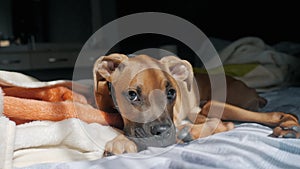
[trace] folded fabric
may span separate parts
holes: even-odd
[[[39,88],[53,86],[61,86],[69,88],[76,92],[78,92],[84,95],[89,94],[92,87],[93,87],[93,83],[92,80],[84,80],[76,81],[74,84],[74,81],[68,80],[62,80],[44,81],[40,81],[37,79],[33,77],[17,72],[0,70],[0,86],[10,86],[28,88]]]
[[[94,122],[105,125],[109,125],[121,127],[113,124],[122,124],[120,115],[107,113],[92,107],[88,102],[85,95],[90,95],[89,99],[94,100],[91,94],[91,86],[76,82],[63,80],[46,82],[41,82],[35,79],[20,73],[4,71],[0,71],[0,87],[3,87],[3,91],[5,95],[3,99],[4,105],[3,114],[18,124],[34,120],[46,120],[57,121],[69,118],[78,118],[88,123],[92,123]]]
[[[232,75],[233,74],[235,78],[239,79],[246,83],[250,87],[256,88],[260,91],[271,89],[274,87],[282,86],[289,82],[292,79],[299,76],[298,69],[300,65],[300,59],[296,57],[279,52],[275,50],[271,47],[264,43],[262,39],[255,37],[247,37],[236,40],[232,43],[219,52],[219,56],[225,68],[225,72]],[[210,59],[213,61],[215,58]],[[235,68],[239,67],[239,69]]]
[[[0,130],[1,134],[0,136],[1,140],[0,145],[0,168],[7,169],[14,167],[21,167],[41,163],[60,162],[64,162],[80,160],[92,160],[100,158],[103,156],[104,149],[106,142],[113,139],[118,134],[115,130],[108,126],[103,126],[96,123],[88,124],[78,119],[73,118],[57,122],[47,121],[35,121],[17,126],[11,121],[4,117],[0,117]]]
[[[80,160],[91,160],[101,158],[103,153],[105,144],[117,136],[117,131],[107,125],[106,118],[111,119],[105,113],[92,107],[81,93],[72,92],[70,89],[74,86],[74,82],[70,81],[64,81],[40,82],[35,79],[20,73],[4,71],[0,71],[0,164],[0,168],[9,169],[13,167],[21,167],[39,163],[58,162]],[[88,87],[80,85],[82,90],[86,92]],[[16,125],[20,120],[24,124]],[[7,93],[4,97],[2,92]],[[2,85],[3,91],[1,89]]]
[[[105,125],[116,123],[110,117],[109,115],[102,111],[94,108],[91,105],[68,101],[54,102],[50,102],[31,99],[25,99],[14,97],[8,96],[4,96],[3,115],[14,121],[18,124],[35,120],[45,120],[58,121],[70,118],[78,118],[88,123],[97,123]]]
[[[42,87],[51,86],[55,85],[60,84],[61,86],[72,87],[72,82],[68,80],[58,80],[46,82],[42,82],[30,76],[25,75],[21,73],[9,71],[6,71],[0,70],[0,86],[14,86],[30,88],[35,88]]]
[[[36,121],[17,126],[16,129],[13,158],[13,166],[16,167],[26,166],[39,163],[59,162],[81,160],[92,160],[101,158],[104,152],[104,148],[107,141],[112,140],[117,134],[115,130],[108,126],[103,126],[96,123],[88,124],[78,119],[73,118],[57,122],[45,121]]]
[[[0,157],[0,168],[3,169],[8,169],[12,168],[13,164],[13,156],[14,148],[15,130],[15,123],[11,121],[7,118],[0,115]],[[0,101],[1,99],[2,95],[0,93]],[[1,101],[0,103],[0,108],[1,106]],[[0,113],[1,115],[1,111]]]

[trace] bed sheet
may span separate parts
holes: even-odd
[[[270,168],[274,169],[279,168],[300,168],[300,139],[288,139],[267,137],[273,132],[270,128],[256,123],[242,123],[236,125],[235,129],[228,132],[221,133],[193,141],[188,144],[175,145],[165,148],[157,148],[151,147],[146,150],[139,153],[114,156],[104,158],[92,161],[82,161],[63,163],[58,163],[40,164],[22,168],[23,169],[52,169],[56,168],[63,169],[82,169],[95,168],[99,169],[118,168],[130,169],[139,168],[147,168],[151,169],[158,168],[226,168],[234,169],[232,168]],[[293,113],[300,117],[300,87],[291,87],[261,94],[268,100],[268,104],[260,111],[284,111]]]

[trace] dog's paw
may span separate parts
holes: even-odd
[[[115,138],[107,143],[105,147],[105,156],[121,154],[128,153],[135,153],[137,152],[137,148],[136,144],[132,141],[131,141],[126,137],[122,134],[120,135],[119,135]]]
[[[279,112],[273,112],[275,113],[271,113],[274,120],[275,124],[277,123],[277,126],[273,129],[273,133],[269,136],[283,138],[300,138],[300,127],[297,116],[291,114]]]
[[[294,125],[296,126],[282,127],[276,127],[273,129],[273,133],[271,135],[272,137],[287,138],[296,138],[300,139],[300,126]]]

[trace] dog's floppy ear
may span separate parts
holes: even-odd
[[[193,76],[193,70],[191,65],[188,61],[184,60],[181,60],[180,58],[173,56],[165,56],[167,57],[163,57],[160,61],[162,63],[166,66],[172,76],[173,77],[177,80],[186,82],[187,88],[190,92],[193,81],[194,74]]]
[[[120,64],[120,63],[129,58],[125,55],[121,54],[111,54],[107,56],[102,56],[95,62],[93,70],[94,82],[96,83],[99,81],[110,81],[111,83],[111,75]]]

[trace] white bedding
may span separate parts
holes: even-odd
[[[27,166],[39,163],[64,162],[83,160],[94,160],[102,157],[106,143],[117,136],[117,132],[113,128],[95,123],[88,124],[78,119],[72,118],[56,122],[50,121],[33,121],[29,123],[18,125],[8,119],[3,113],[4,109],[3,108],[4,101],[2,94],[1,86],[15,86],[28,88],[49,87],[47,86],[57,85],[69,87],[75,86],[77,90],[82,92],[88,90],[86,86],[74,82],[62,80],[43,82],[26,75],[17,72],[1,71],[0,69],[0,169],[10,169],[13,167],[20,167]]]
[[[106,168],[122,168],[126,169],[141,168],[225,168],[251,168],[255,169],[260,168],[270,168],[274,169],[279,168],[300,168],[300,139],[293,139],[273,138],[267,136],[273,131],[269,128],[255,123],[244,123],[236,125],[236,128],[228,132],[217,134],[204,138],[196,140],[188,144],[171,146],[167,148],[150,148],[147,150],[136,154],[113,156],[92,161],[82,161],[63,163],[56,163],[40,164],[23,168],[21,169],[69,169]],[[266,107],[261,111],[270,110],[284,110],[288,112],[296,113],[300,118],[300,88],[287,88],[263,94],[269,101]]]

